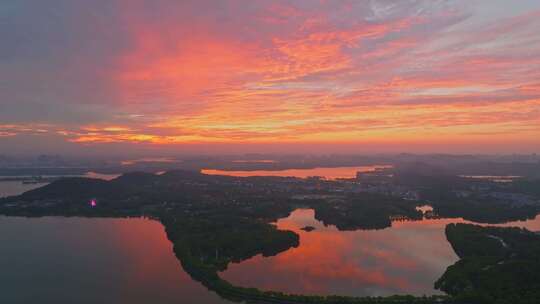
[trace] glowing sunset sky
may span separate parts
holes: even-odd
[[[393,151],[540,152],[540,1],[473,0],[451,1],[374,0],[370,1],[222,1],[66,0],[50,1],[4,0],[0,5],[0,152],[61,151],[82,151],[86,149],[161,149],[174,151],[216,148],[233,151],[308,150],[318,147],[325,151]]]

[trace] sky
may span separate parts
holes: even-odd
[[[540,153],[540,0],[398,0],[332,1],[318,0],[280,1],[201,0],[195,1],[151,0],[0,0],[0,153],[157,153],[282,152],[393,152]]]

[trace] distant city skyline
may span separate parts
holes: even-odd
[[[540,153],[540,1],[473,0],[399,1],[378,0],[366,1],[155,1],[140,0],[54,1],[8,0],[0,4],[0,154],[94,154],[167,155],[177,153],[397,153],[401,152],[494,153]]]

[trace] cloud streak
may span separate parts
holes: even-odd
[[[129,1],[96,1],[98,2],[57,1],[55,8],[28,1],[4,4],[3,17],[11,28],[0,50],[0,104],[3,112],[0,138],[48,133],[68,142],[83,145],[110,143],[169,145],[211,143],[326,143],[401,142],[414,141],[435,142],[443,136],[463,144],[479,139],[495,144],[506,138],[523,143],[520,148],[534,150],[530,143],[540,136],[540,39],[534,34],[540,30],[540,5],[530,4],[528,12],[508,10],[485,21],[466,1],[292,1],[252,1],[245,3],[234,1],[165,1],[155,5],[143,0]]]

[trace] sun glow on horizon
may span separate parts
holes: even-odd
[[[253,144],[362,144],[435,146],[442,141],[466,147],[471,143],[485,143],[494,149],[507,149],[506,142],[512,142],[518,150],[540,150],[540,44],[535,37],[540,27],[540,5],[518,6],[487,17],[482,14],[482,4],[501,8],[509,5],[502,3],[472,4],[465,2],[402,1],[387,6],[384,1],[330,2],[294,1],[289,3],[257,1],[248,3],[203,1],[154,5],[150,11],[143,0],[131,1],[113,1],[116,7],[98,8],[111,14],[101,18],[70,18],[72,38],[65,29],[58,32],[66,45],[81,43],[78,39],[90,39],[92,52],[79,53],[68,47],[61,49],[50,44],[34,45],[28,41],[11,41],[10,48],[26,50],[30,46],[61,64],[46,66],[25,59],[24,53],[9,62],[14,85],[0,95],[9,104],[5,107],[10,123],[0,123],[0,140],[15,142],[26,136],[50,136],[69,146],[139,145],[172,146],[214,144],[234,145]],[[13,19],[23,18],[34,13],[21,7]],[[36,115],[50,107],[58,109],[58,114]],[[71,14],[78,15],[88,6],[80,3]],[[91,36],[86,32],[90,26],[99,29]],[[17,81],[17,75],[25,75],[33,72],[23,81]],[[45,77],[57,73],[57,79]]]

